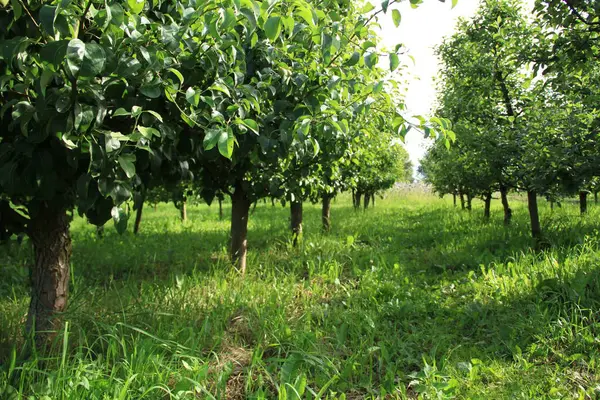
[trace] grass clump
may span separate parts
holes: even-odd
[[[600,248],[597,233],[600,210],[593,207],[585,218],[579,217],[576,206],[568,204],[558,210],[541,209],[549,248],[536,253],[529,238],[526,206],[517,198],[513,199],[515,214],[513,226],[504,229],[500,208],[494,209],[491,223],[484,223],[478,206],[470,213],[453,208],[450,202],[425,195],[394,193],[367,211],[354,212],[349,198],[341,197],[333,203],[333,230],[328,234],[320,234],[320,208],[305,205],[305,232],[300,247],[292,248],[289,231],[289,210],[260,203],[250,219],[248,272],[244,277],[232,270],[227,257],[228,222],[219,220],[217,209],[199,206],[189,208],[189,222],[180,223],[176,209],[168,204],[146,212],[140,235],[119,235],[108,229],[104,239],[97,238],[94,228],[78,218],[72,224],[74,246],[71,301],[53,357],[19,360],[23,321],[28,305],[27,269],[31,253],[26,245],[0,249],[0,399],[65,399],[328,398],[418,398],[429,399],[596,398],[600,392],[599,357]]]

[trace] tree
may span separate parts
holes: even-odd
[[[119,231],[126,229],[127,213],[119,206],[129,199],[145,173],[180,177],[186,174],[189,165],[173,157],[186,138],[183,132],[200,117],[194,106],[198,96],[208,103],[218,93],[226,91],[223,80],[229,78],[244,60],[236,56],[244,53],[238,41],[240,28],[254,33],[255,19],[250,15],[258,4],[246,2],[218,3],[210,1],[197,3],[130,1],[125,3],[88,1],[19,2],[3,3],[0,23],[7,28],[0,33],[1,100],[0,163],[0,194],[11,203],[27,211],[27,220],[20,228],[26,231],[34,244],[35,264],[32,270],[32,291],[27,330],[35,333],[38,346],[46,345],[60,326],[59,315],[67,305],[71,244],[67,211],[75,207],[94,224],[102,225],[112,216]]]

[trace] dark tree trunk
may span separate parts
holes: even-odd
[[[218,199],[219,205],[219,219],[222,220],[223,218],[223,212],[222,201],[224,201],[220,198]]]
[[[490,213],[491,206],[492,194],[493,193],[489,192],[485,194],[484,205],[484,219],[486,222],[489,221],[491,212]]]
[[[355,209],[359,210],[361,206],[362,194],[362,193],[357,191],[355,195]]]
[[[296,247],[300,238],[302,234],[303,210],[303,206],[301,201],[290,201],[291,221],[291,225],[293,241],[293,246]]]
[[[370,203],[371,197],[372,196],[368,193],[365,193],[364,196],[364,208],[365,210],[368,209]]]
[[[180,214],[182,223],[187,221],[187,201],[185,198],[181,203]]]
[[[537,240],[541,237],[541,228],[538,209],[537,198],[537,193],[531,190],[527,192],[528,200],[528,206],[531,224],[531,229],[532,237]]]
[[[231,234],[231,254],[232,263],[236,264],[241,273],[244,274],[246,270],[247,242],[247,228],[249,211],[251,203],[243,189],[241,183],[237,183],[234,192],[231,197],[232,201]]]
[[[372,194],[371,197],[371,207],[373,207],[374,209],[375,205],[375,194]]]
[[[588,192],[584,191],[581,191],[579,194],[580,210],[581,215],[583,215],[587,213],[587,198]]]
[[[275,199],[273,198],[271,198],[271,203],[274,208],[275,206]]]
[[[457,197],[456,193],[453,193],[453,204],[455,208],[457,205]]]
[[[554,200],[550,200],[550,203],[551,211],[555,210],[554,209],[554,202],[555,204]]]
[[[331,227],[331,196],[327,195],[324,195],[322,201],[322,221],[323,229],[325,232],[329,232]]]
[[[508,195],[508,190],[505,186],[501,186],[500,189],[501,197],[501,201],[503,206],[504,214],[504,225],[508,225],[511,223],[512,215],[512,211],[509,205],[508,200],[507,193]]]
[[[34,263],[31,267],[31,298],[26,325],[27,332],[35,334],[35,345],[41,349],[51,344],[53,339],[62,326],[61,313],[66,309],[68,296],[70,258],[72,249],[69,228],[69,220],[65,209],[48,207],[44,205],[32,216],[29,226],[29,235],[32,241],[34,250]]]
[[[459,194],[461,205],[461,209],[464,210],[465,210],[465,202],[464,195],[462,192],[460,193]]]
[[[142,218],[144,203],[144,198],[142,195],[142,198],[140,202],[136,211],[136,216],[134,226],[134,234],[138,234],[139,232]]]
[[[472,210],[472,198],[471,194],[467,194],[467,205],[466,207],[469,212]]]

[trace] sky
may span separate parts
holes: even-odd
[[[437,75],[439,67],[437,58],[434,54],[434,47],[441,43],[443,38],[453,33],[459,17],[469,18],[474,15],[479,4],[479,0],[459,0],[455,8],[451,7],[452,0],[448,0],[444,3],[437,0],[425,0],[417,9],[411,9],[409,1],[404,1],[395,7],[401,12],[402,18],[400,25],[397,29],[393,23],[390,11],[379,19],[382,29],[380,33],[384,46],[389,49],[393,49],[398,43],[402,43],[415,60],[415,65],[407,58],[408,67],[405,71],[407,83],[406,103],[408,115],[429,115],[435,101],[436,93],[433,78]],[[409,132],[405,140],[405,146],[410,155],[414,167],[418,166],[418,160],[425,154],[427,142],[421,133],[414,131]],[[376,4],[376,0],[372,0],[372,4]]]

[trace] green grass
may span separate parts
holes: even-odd
[[[96,238],[95,229],[78,218],[72,224],[74,246],[71,298],[65,331],[59,335],[53,357],[17,361],[28,297],[26,265],[31,261],[28,245],[0,249],[0,399],[70,399],[317,398],[530,399],[597,398],[600,394],[600,269],[600,243],[598,239],[600,207],[591,206],[590,214],[582,220],[574,203],[552,212],[543,201],[542,219],[550,249],[538,253],[531,249],[525,203],[513,198],[514,226],[503,228],[501,210],[496,203],[490,224],[482,223],[481,201],[475,202],[472,214],[451,207],[450,200],[415,194],[391,194],[370,210],[356,213],[345,196],[333,202],[332,212],[333,231],[327,235],[320,234],[320,208],[305,204],[305,234],[300,249],[290,247],[289,210],[260,203],[250,220],[248,274],[241,277],[227,262],[228,221],[219,221],[217,207],[189,207],[190,221],[182,225],[172,204],[146,209],[140,236],[118,235],[108,228],[105,239]]]

